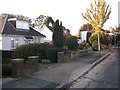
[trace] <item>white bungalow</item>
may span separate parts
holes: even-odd
[[[29,26],[29,22],[26,20],[21,20],[13,16],[9,15],[1,15],[0,18],[0,50],[5,50],[9,51],[12,50],[21,45],[31,43],[43,43],[44,41],[45,35],[42,34],[35,30],[31,27]]]

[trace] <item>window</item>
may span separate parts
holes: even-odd
[[[29,22],[21,20],[17,20],[16,23],[16,28],[19,29],[29,30]]]
[[[25,44],[33,43],[33,37],[31,36],[25,36]]]

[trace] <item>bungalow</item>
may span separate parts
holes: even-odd
[[[31,43],[43,43],[44,41],[45,35],[42,34],[35,30],[31,27],[29,26],[29,22],[27,20],[21,19],[18,18],[8,14],[4,14],[6,15],[1,15],[0,18],[0,50],[5,50],[9,51],[12,50],[21,45]]]

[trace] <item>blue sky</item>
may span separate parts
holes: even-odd
[[[3,13],[17,14],[21,14],[27,16],[31,18],[34,18],[40,15],[46,15],[53,17],[54,20],[58,19],[63,22],[63,24],[66,28],[70,29],[70,30],[73,35],[77,35],[76,34],[81,25],[87,23],[87,21],[83,19],[84,18],[80,15],[85,12],[87,8],[89,8],[91,1],[93,2],[95,0],[1,0],[0,3],[0,14]],[[110,29],[108,28],[118,26],[118,4],[119,0],[106,0],[109,5],[110,3],[111,9],[112,7],[112,12],[110,16],[109,21],[108,19],[104,26],[104,29]]]

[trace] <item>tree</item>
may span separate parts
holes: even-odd
[[[34,28],[36,28],[40,30],[43,26],[44,25],[44,21],[46,17],[47,16],[41,15],[40,15],[34,19],[29,19],[29,23],[31,27],[32,26]]]
[[[108,4],[104,1],[106,0],[94,0],[94,4],[91,3],[90,7],[91,6],[89,10],[88,8],[84,14],[82,14],[83,18],[87,20],[92,26],[95,30],[96,34],[97,32],[98,38],[98,49],[100,52],[100,39],[99,35],[103,26],[107,19],[109,19],[110,13],[111,13],[111,9],[109,5],[106,5]]]
[[[63,35],[63,29],[62,22],[60,22],[59,31],[59,38],[60,42],[59,40],[59,45],[62,49],[64,40]]]
[[[51,23],[53,27],[54,22],[53,18],[48,16],[47,16],[45,20],[44,19],[44,24],[48,26],[49,26],[50,22]]]
[[[56,21],[53,26],[53,31],[54,29],[53,36],[53,43],[54,47],[58,47],[59,39],[58,41],[58,36],[59,24],[59,20],[56,20]]]
[[[54,47],[58,47],[63,48],[63,30],[62,21],[59,26],[59,20],[56,20],[56,22],[54,22],[53,29],[53,43]]]

